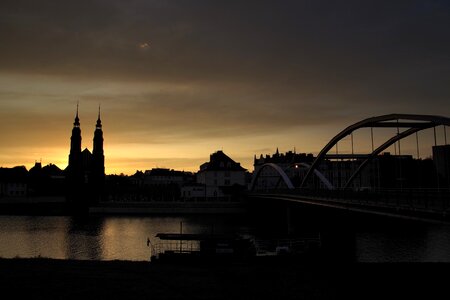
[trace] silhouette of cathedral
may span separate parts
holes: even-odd
[[[103,195],[104,191],[105,174],[103,142],[103,134],[99,108],[98,117],[95,129],[93,143],[93,149],[92,153],[86,148],[82,151],[82,141],[80,123],[78,112],[78,105],[71,138],[71,143],[68,166],[66,170],[67,186],[67,198],[69,202],[78,207],[87,207],[98,202]]]

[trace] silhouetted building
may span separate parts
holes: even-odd
[[[410,155],[391,155],[388,151],[373,158],[353,181],[349,184],[348,188],[355,189],[391,189],[414,188],[436,188],[438,183],[436,170],[433,166],[433,161],[429,159],[415,159]],[[276,165],[283,170],[295,187],[299,187],[315,158],[312,154],[297,154],[291,151],[279,154],[278,148],[275,154],[265,156],[261,155],[258,160],[255,156],[254,163],[255,173],[268,163]],[[324,159],[317,167],[317,172],[327,180],[333,187],[338,188],[344,187],[363,161],[359,159]],[[287,187],[277,171],[273,168],[267,167],[260,171],[259,177],[255,185],[255,190],[267,190]],[[446,175],[445,170],[445,158],[449,157],[444,148],[434,149],[435,157],[441,157],[438,163],[440,167],[441,185]],[[314,173],[307,185],[312,188],[326,189],[326,184]]]
[[[183,199],[188,201],[197,200],[206,200],[206,195],[205,193],[206,189],[204,184],[197,183],[193,182],[185,185],[181,188],[182,196]]]
[[[0,168],[0,197],[23,197],[27,196],[28,184],[27,185],[28,179],[28,173],[27,169],[23,166],[18,166],[11,168]]]
[[[176,185],[180,188],[187,180],[187,176],[186,172],[169,169],[161,168],[153,168],[153,169],[145,171],[144,176],[144,185]]]
[[[261,153],[260,158],[254,157],[254,174],[258,171],[260,172],[258,181],[256,183],[255,190],[281,188],[285,187],[284,182],[280,179],[280,175],[275,169],[267,167],[260,171],[259,170],[266,164],[274,164],[281,168],[287,175],[295,186],[299,186],[305,175],[306,175],[307,167],[311,165],[315,158],[313,154],[300,153],[296,153],[296,151],[289,151],[285,153],[280,153],[277,147],[275,154],[271,155],[266,155],[264,157]]]
[[[72,128],[71,145],[68,166],[66,170],[67,178],[67,198],[74,206],[83,207],[96,203],[100,200],[104,193],[105,175],[102,127],[99,108],[98,118],[94,134],[93,145],[93,150],[92,154],[87,148],[81,151],[82,138],[77,105],[77,110],[73,130]]]
[[[163,168],[155,168],[144,172],[138,171],[130,176],[122,175],[108,175],[106,178],[106,188],[108,201],[117,202],[168,202],[179,201],[181,195],[180,188],[184,185],[195,181],[194,173]]]
[[[411,155],[393,155],[388,152],[384,152],[371,160],[354,179],[348,188],[359,190],[360,189],[403,189],[426,188],[437,188],[437,175],[431,159],[416,159]],[[325,160],[318,168],[335,187],[343,187],[348,181],[352,175],[363,161],[359,159],[353,160]]]
[[[142,177],[143,182],[142,186],[143,196],[150,201],[176,201],[180,200],[181,192],[181,187],[186,184],[194,181],[194,176],[191,172],[179,171],[171,169],[161,168],[154,168],[150,170],[146,170]]]
[[[105,180],[105,184],[106,196],[104,200],[114,202],[136,202],[145,201],[143,194],[142,183],[141,185],[142,180],[141,176],[134,176],[136,175],[129,176],[122,174],[118,175],[112,174],[106,176]]]
[[[63,197],[65,193],[65,177],[64,172],[60,168],[53,164],[49,164],[43,167],[40,162],[36,162],[34,166],[29,170],[28,183],[28,196],[58,196]]]
[[[287,169],[295,165],[295,164],[304,163],[310,164],[314,161],[315,157],[310,152],[309,154],[303,153],[296,153],[296,151],[289,151],[285,153],[280,153],[277,147],[275,154],[263,156],[262,153],[258,159],[255,154],[254,161],[254,167],[256,172],[263,164],[269,163],[273,163],[279,165],[283,169]]]
[[[241,192],[247,188],[246,169],[226,155],[223,151],[218,151],[210,155],[210,161],[205,163],[200,166],[200,170],[197,174],[197,185],[193,185],[192,187],[186,186],[183,191],[185,196],[190,195],[199,195],[202,191],[206,199],[231,199],[237,197]],[[201,191],[200,186],[198,184],[204,185],[204,190]]]

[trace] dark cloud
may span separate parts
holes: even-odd
[[[243,82],[248,84],[269,85],[279,89],[285,87],[296,88],[299,93],[314,94],[326,92],[338,98],[347,95],[349,90],[358,91],[364,98],[375,96],[379,98],[398,97],[399,91],[406,99],[429,97],[434,98],[449,93],[446,83],[450,77],[449,62],[450,44],[449,32],[450,24],[448,1],[248,1],[98,1],[4,1],[0,4],[1,26],[0,66],[4,70],[72,77],[99,77],[120,80],[147,80],[180,81],[205,80],[211,82]],[[141,47],[146,44],[145,52]]]
[[[9,68],[20,68],[28,71],[87,76],[114,76],[122,79],[137,78],[168,78],[172,80],[210,79],[283,82],[287,80],[316,86],[326,82],[330,86],[347,85],[362,76],[369,80],[407,66],[427,59],[427,65],[442,66],[443,60],[448,63],[449,37],[449,5],[439,1],[348,1],[342,3],[334,1],[258,1],[232,2],[188,1],[80,1],[39,1],[39,5],[31,1],[2,2],[2,66]],[[138,51],[141,43],[150,43],[149,51]]]

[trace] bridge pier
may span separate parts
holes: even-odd
[[[251,199],[252,203],[249,212],[254,221],[255,226],[261,231],[260,234],[264,235],[295,238],[299,237],[314,236],[320,235],[322,246],[317,256],[326,261],[335,262],[356,261],[356,237],[355,230],[357,225],[353,220],[355,219],[352,213],[341,210],[321,207],[317,207],[300,203],[291,203],[287,201],[276,201],[268,199]]]

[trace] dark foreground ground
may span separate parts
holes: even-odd
[[[5,299],[17,299],[26,297],[26,299],[346,299],[350,298],[365,299],[406,299],[410,298],[435,299],[448,298],[449,264],[417,263],[362,264],[348,263],[344,264],[300,261],[264,261],[198,264],[182,264],[114,261],[80,261],[37,259],[0,259],[0,298]]]

